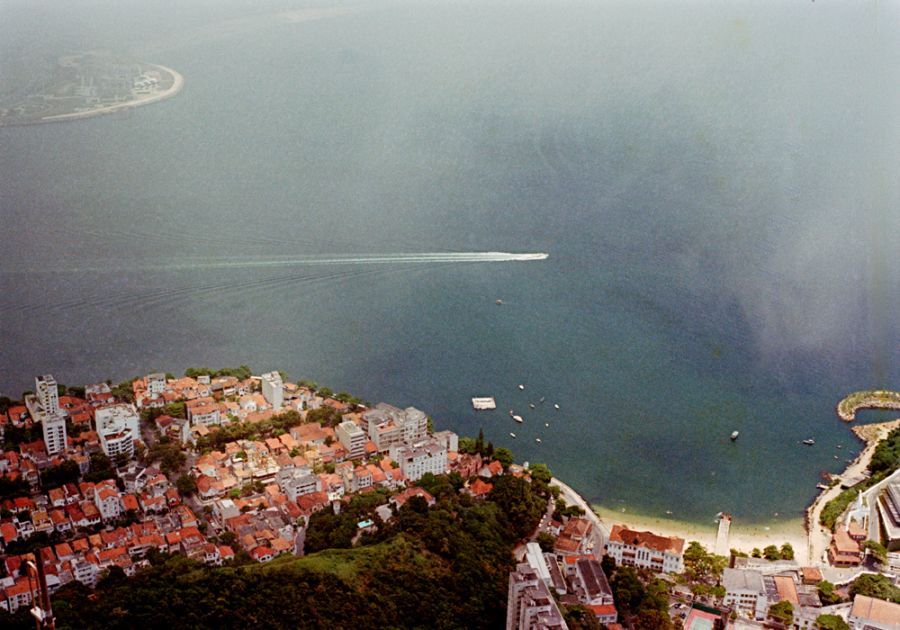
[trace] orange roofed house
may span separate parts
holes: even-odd
[[[648,531],[637,531],[628,529],[621,525],[614,525],[611,532],[607,546],[607,553],[616,560],[617,566],[622,564],[648,568],[658,572],[673,573],[680,573],[684,570],[683,561],[684,540],[680,538],[659,536]]]

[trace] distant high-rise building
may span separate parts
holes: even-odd
[[[66,429],[65,416],[58,412],[52,415],[44,414],[41,419],[44,443],[48,455],[53,455],[65,450],[67,442],[67,433]]]
[[[53,376],[49,375],[35,377],[36,395],[39,403],[44,413],[49,414],[56,414],[59,410],[58,386]]]
[[[281,409],[283,405],[283,382],[281,376],[276,370],[262,375],[261,380],[262,394],[266,401],[272,405],[273,409],[277,411]]]
[[[362,457],[365,453],[366,435],[358,425],[351,421],[347,420],[340,423],[335,430],[335,435],[348,452],[348,456],[353,459]]]
[[[34,421],[41,423],[44,442],[48,455],[53,455],[65,450],[67,445],[66,416],[60,409],[57,383],[51,375],[35,377],[36,394],[26,396],[25,403]]]

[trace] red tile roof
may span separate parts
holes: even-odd
[[[635,546],[646,547],[661,552],[671,551],[677,554],[681,554],[684,546],[684,540],[677,537],[665,537],[654,534],[648,531],[638,531],[632,530],[620,525],[614,525],[610,534],[610,541]]]

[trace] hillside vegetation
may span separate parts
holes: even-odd
[[[65,587],[52,597],[58,628],[260,628],[495,628],[504,626],[508,572],[514,568],[512,550],[522,531],[533,531],[546,505],[545,488],[510,475],[495,479],[497,486],[485,502],[458,493],[445,478],[432,478],[438,501],[431,509],[420,496],[409,500],[397,514],[374,535],[364,536],[359,547],[348,549],[329,549],[301,558],[286,555],[268,564],[251,563],[211,569],[181,556],[153,556],[153,565],[129,579],[116,568],[100,581],[94,593],[76,583]],[[8,627],[34,627],[23,608],[11,619]]]

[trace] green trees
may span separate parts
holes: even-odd
[[[90,465],[90,469],[88,473],[84,475],[84,481],[95,483],[107,479],[116,479],[116,474],[112,462],[109,457],[102,453],[91,454]]]
[[[0,476],[0,500],[12,499],[18,497],[30,496],[30,487],[27,481],[22,478],[12,479],[6,476]]]
[[[874,474],[882,472],[889,473],[897,469],[900,464],[900,429],[893,429],[884,440],[880,441],[876,447],[871,461],[869,465],[869,470]]]
[[[646,587],[633,567],[627,566],[620,566],[611,572],[610,583],[615,603],[623,622],[632,617],[636,628],[651,630],[670,630],[673,626],[668,614],[668,584],[662,580],[654,579],[648,583]]]
[[[494,486],[488,495],[488,499],[499,506],[506,518],[508,528],[511,533],[518,538],[524,538],[528,536],[535,530],[546,507],[546,502],[534,494],[529,483],[525,479],[508,475],[504,475],[493,479]]]
[[[195,480],[192,475],[186,473],[180,475],[176,481],[176,487],[179,493],[185,496],[191,495],[197,492],[197,485]]]
[[[775,545],[768,545],[762,550],[763,556],[767,560],[773,561],[780,559],[780,553],[778,549]]]
[[[782,600],[770,606],[768,615],[772,618],[786,626],[791,626],[793,622],[793,605],[788,600]]]
[[[556,537],[551,534],[547,532],[540,532],[537,537],[536,540],[540,547],[543,552],[552,552],[554,548],[556,541]]]
[[[851,583],[850,588],[850,593],[852,597],[860,594],[897,603],[900,603],[900,588],[894,586],[886,576],[878,574],[863,574]]]
[[[552,518],[558,521],[562,521],[567,518],[575,516],[580,516],[584,515],[584,510],[580,507],[576,505],[568,506],[563,498],[556,498],[555,501],[554,511],[552,515]]]
[[[793,548],[791,544],[786,541],[782,546],[780,551],[780,555],[781,559],[788,560],[794,560],[795,554]]]
[[[509,469],[513,462],[513,454],[509,449],[502,447],[494,449],[493,458],[500,462],[504,469],[505,470]]]
[[[864,547],[869,553],[880,562],[883,563],[887,560],[887,549],[879,542],[872,540],[866,540]]]
[[[40,474],[41,484],[44,491],[59,487],[72,482],[77,483],[81,475],[78,464],[72,460],[66,460],[60,464],[48,467]]]
[[[827,606],[836,604],[841,602],[843,599],[840,594],[836,593],[834,584],[827,581],[823,581],[818,584],[818,591],[820,599],[823,605]]]
[[[716,581],[721,575],[723,570],[727,564],[728,559],[723,556],[719,556],[708,552],[705,547],[696,541],[691,541],[684,553],[685,576],[690,580],[699,582]]]
[[[552,479],[552,474],[548,466],[542,463],[538,463],[536,464],[532,464],[529,468],[529,472],[533,480],[541,482],[548,485]]]
[[[336,411],[333,407],[327,406],[319,407],[321,408],[309,410],[306,417],[306,422],[310,423],[319,422],[322,426],[335,427],[342,421],[342,415]]]
[[[815,625],[816,627],[822,630],[849,630],[849,626],[843,618],[837,615],[820,615],[816,618]]]

